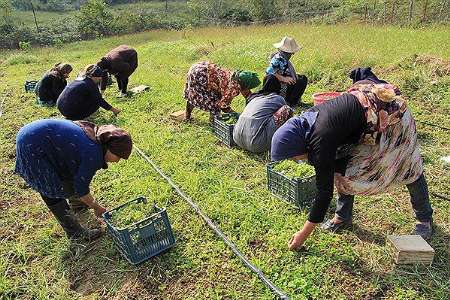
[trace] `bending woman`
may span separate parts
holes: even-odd
[[[70,120],[82,120],[88,117],[98,110],[101,107],[112,112],[116,115],[121,112],[112,106],[104,100],[98,88],[98,84],[102,81],[103,71],[98,66],[92,65],[88,65],[85,70],[83,76],[78,78],[69,84],[62,92],[57,101],[57,107],[63,116]]]
[[[372,195],[382,193],[387,189],[397,185],[407,185],[411,198],[411,203],[418,221],[414,234],[419,234],[426,238],[431,235],[432,210],[429,200],[426,181],[423,172],[423,164],[420,154],[414,120],[398,90],[392,85],[357,82],[344,94],[323,104],[316,106],[299,116],[291,119],[282,126],[275,134],[272,141],[271,157],[276,161],[287,159],[302,160],[307,159],[315,168],[318,193],[312,205],[308,219],[301,230],[294,234],[288,245],[290,249],[297,249],[303,244],[317,225],[323,221],[333,195],[334,179],[339,194],[338,213],[333,223],[339,219],[340,203],[347,202],[348,198],[353,199],[353,195]],[[335,160],[337,148],[346,144],[359,144],[347,157]],[[346,221],[350,222],[351,218],[345,214]],[[343,211],[350,212],[349,205]]]
[[[270,149],[272,137],[276,130],[289,119],[293,115],[293,111],[286,103],[283,97],[279,95],[280,89],[280,85],[278,81],[266,81],[262,89],[258,92],[251,95],[247,99],[247,104],[234,127],[233,138],[238,146],[248,151],[255,153],[259,153],[267,151]]]
[[[202,62],[192,65],[188,73],[184,91],[184,97],[187,101],[185,119],[190,121],[193,108],[195,107],[211,113],[211,120],[214,115],[219,115],[221,111],[227,113],[233,111],[230,106],[233,99],[241,93],[246,99],[251,94],[251,90],[259,85],[260,81],[255,73],[238,71],[234,72],[221,68],[212,63],[206,62]]]
[[[36,89],[36,94],[38,99],[38,103],[51,106],[55,105],[57,100],[59,96],[67,85],[67,81],[66,80],[70,75],[73,69],[71,65],[64,63],[58,63],[48,72],[44,74],[43,78],[38,82]]]
[[[138,66],[138,58],[136,50],[126,45],[122,45],[113,49],[106,54],[97,64],[104,72],[102,77],[101,86],[102,93],[106,88],[108,77],[108,73],[114,75],[116,79],[120,93],[122,97],[127,95],[127,90],[129,78],[134,72]]]
[[[130,156],[132,148],[132,141],[130,135],[123,130],[112,125],[108,125],[97,127],[92,123],[84,121],[74,122],[63,120],[48,120],[36,121],[22,127],[16,137],[16,163],[15,172],[21,176],[31,188],[39,192],[42,198],[70,239],[80,238],[90,240],[97,238],[101,232],[95,229],[91,230],[86,229],[81,226],[68,205],[66,199],[73,196],[79,197],[80,201],[92,209],[98,218],[107,210],[96,202],[90,191],[89,185],[96,172],[102,168],[107,169],[107,162],[117,162]]]

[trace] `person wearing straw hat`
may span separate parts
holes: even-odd
[[[194,107],[198,108],[205,111],[210,112],[210,119],[222,112],[227,113],[232,112],[231,105],[232,100],[241,93],[246,98],[251,95],[251,89],[260,85],[260,81],[256,73],[238,70],[234,72],[227,70],[209,62],[201,62],[192,65],[188,73],[184,91],[184,97],[187,101],[186,108],[185,119],[190,121],[192,111]]]
[[[66,200],[71,197],[76,197],[88,208],[92,208],[96,216],[100,218],[106,209],[95,200],[90,191],[90,184],[97,170],[108,168],[107,162],[114,163],[128,159],[132,151],[132,138],[126,131],[113,125],[106,125],[98,126],[86,121],[72,121],[57,119],[44,119],[27,124],[19,130],[16,139],[16,160],[15,173],[22,177],[28,185],[40,194],[43,200],[64,230],[68,238],[72,240],[82,240],[91,241],[101,236],[101,231],[97,229],[86,229],[80,224]]]
[[[307,85],[307,76],[297,74],[293,65],[290,61],[291,56],[301,50],[301,47],[296,43],[295,39],[285,36],[280,42],[272,45],[279,50],[271,55],[270,64],[266,71],[266,75],[263,81],[274,80],[278,80],[281,85],[280,95],[284,97],[287,103],[291,106],[295,106],[300,103],[303,94]]]

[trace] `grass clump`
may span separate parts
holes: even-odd
[[[38,59],[36,56],[28,54],[16,54],[11,56],[5,61],[6,66],[7,65],[13,66],[11,65],[27,64],[34,63],[38,61]]]
[[[303,163],[298,164],[298,163],[292,160],[285,160],[281,162],[277,164],[276,164],[273,170],[282,174],[290,178],[307,178],[315,175],[315,171],[313,166]]]

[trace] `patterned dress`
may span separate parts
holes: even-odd
[[[64,182],[70,182],[71,188],[77,196],[86,196],[89,192],[89,185],[96,171],[105,166],[102,146],[89,139],[82,129],[71,121],[63,120],[39,120],[23,126],[16,137],[16,163],[15,172],[25,180],[30,187],[47,197],[55,199],[60,198],[66,198],[73,195],[68,194],[69,189],[63,188]]]
[[[221,68],[214,64],[207,62],[202,62],[192,65],[187,76],[187,80],[184,91],[184,97],[192,106],[217,115],[223,110],[229,109],[233,98],[239,95],[240,91],[240,86],[236,81],[231,79],[232,73],[229,71]]]
[[[347,91],[356,96],[366,111],[368,127],[361,141],[351,152],[351,158],[346,169],[345,176],[335,173],[335,184],[339,193],[346,195],[372,195],[386,192],[389,188],[399,185],[404,185],[414,182],[423,172],[423,165],[418,142],[415,123],[411,113],[407,106],[406,100],[401,96],[399,91],[395,86],[388,84],[357,84]]]

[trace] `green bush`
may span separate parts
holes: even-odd
[[[87,0],[81,7],[78,16],[78,28],[80,32],[82,38],[95,38],[104,36],[113,33],[112,27],[113,21],[113,17],[112,13],[108,10],[107,5],[103,0]]]

